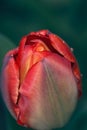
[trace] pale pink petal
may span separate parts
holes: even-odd
[[[63,125],[66,124],[75,108],[77,100],[78,91],[76,82],[72,72],[71,65],[64,57],[59,56],[55,54],[52,54],[43,59],[42,61],[37,63],[38,64],[33,65],[29,72],[28,72],[24,81],[19,90],[20,94],[18,105],[20,110],[18,120],[18,122],[27,126],[30,126],[35,129],[49,129],[59,127],[65,126]]]

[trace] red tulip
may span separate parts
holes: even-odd
[[[81,77],[78,65],[76,60],[71,50],[67,44],[59,37],[52,33],[47,30],[42,30],[37,32],[33,32],[23,37],[18,48],[15,49],[8,52],[5,57],[4,60],[2,72],[2,93],[3,97],[8,109],[13,116],[17,121],[20,124],[24,126],[31,127],[35,129],[47,129],[58,128],[63,126],[67,123],[71,116],[75,108],[78,99],[81,95],[82,90],[81,89]]]

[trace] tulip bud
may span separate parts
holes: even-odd
[[[31,127],[38,130],[48,130],[54,128],[59,128],[64,126],[69,120],[71,116],[75,109],[77,101],[78,101],[78,97],[80,97],[82,92],[81,87],[81,77],[79,68],[76,60],[73,54],[72,55],[72,51],[66,43],[61,38],[47,30],[42,30],[37,32],[33,32],[23,37],[18,48],[12,50],[7,53],[4,59],[2,70],[2,94],[7,107],[10,112],[20,125],[24,126]]]

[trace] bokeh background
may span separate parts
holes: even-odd
[[[82,75],[83,75],[82,82],[83,94],[81,98],[80,98],[78,102],[77,107],[71,119],[67,125],[63,128],[57,129],[60,130],[87,130],[87,1],[85,0],[0,0],[0,70],[1,72],[2,61],[3,57],[7,51],[17,46],[22,36],[27,34],[32,31],[35,31],[43,29],[48,29],[54,33],[55,33],[64,39],[70,46],[70,47],[74,48],[74,53],[79,63]],[[16,122],[11,116],[7,110],[4,104],[0,93],[0,130],[27,130],[27,128],[24,128],[18,125],[17,124]]]

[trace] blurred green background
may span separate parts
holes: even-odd
[[[55,33],[61,37],[73,48],[74,48],[74,53],[78,61],[80,66],[81,72],[83,75],[82,84],[83,90],[83,94],[81,98],[80,98],[78,102],[77,107],[71,119],[67,125],[63,128],[58,129],[61,130],[87,130],[87,57],[87,7],[87,1],[85,0],[4,0],[2,1],[0,0],[0,69],[2,65],[2,59],[6,52],[12,48],[13,48],[18,45],[20,40],[22,36],[27,34],[32,31],[37,31],[43,29],[48,29],[54,33]],[[0,130],[27,130],[27,128],[24,128],[18,125],[17,124],[15,120],[11,117],[6,108],[3,102],[0,93]]]

